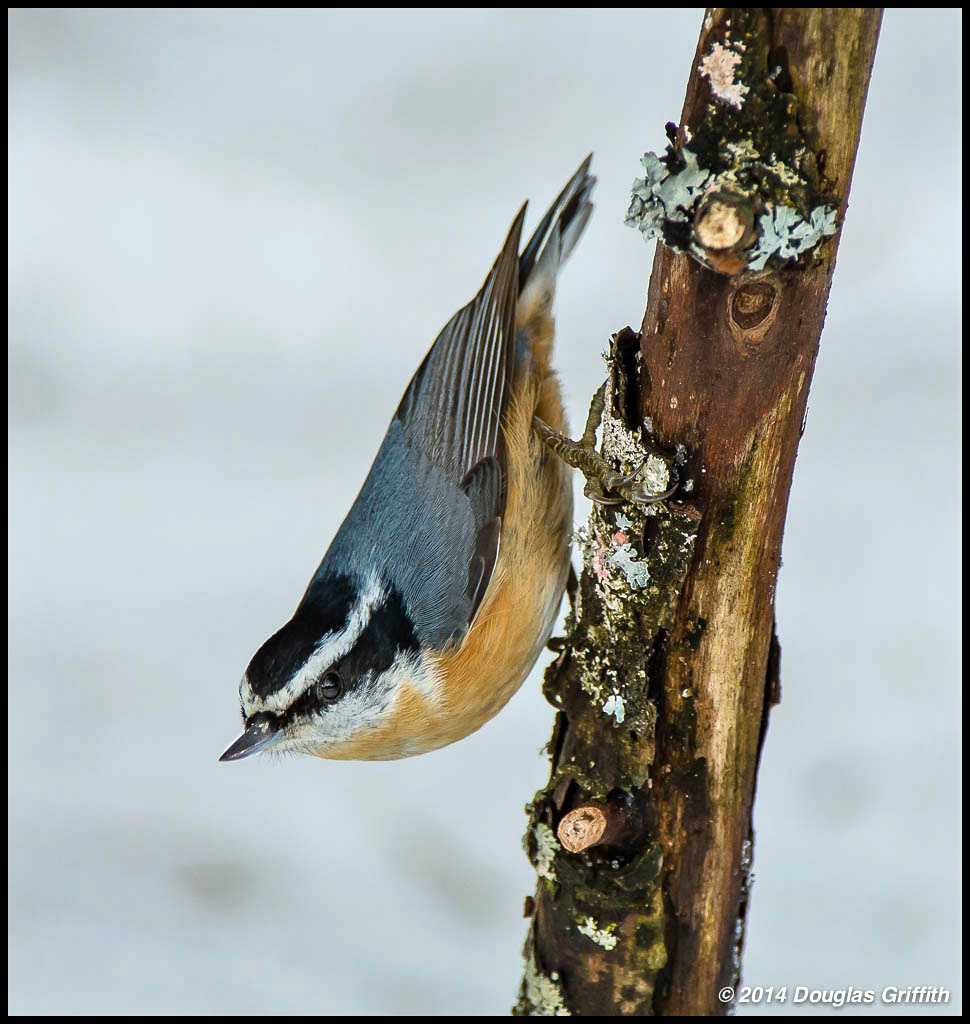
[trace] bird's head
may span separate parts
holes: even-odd
[[[399,594],[372,577],[363,582],[333,575],[315,578],[292,618],[262,645],[251,660],[239,687],[244,733],[222,756],[221,760],[236,760],[263,750],[306,753],[325,758],[370,760],[400,757],[413,753],[400,723],[402,705],[433,702],[438,682],[433,664],[422,652],[413,623]]]

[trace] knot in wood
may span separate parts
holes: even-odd
[[[731,306],[731,316],[734,323],[743,330],[750,330],[761,324],[771,313],[775,300],[775,290],[773,286],[765,282],[745,284],[734,293]]]
[[[726,296],[726,311],[728,323],[738,353],[743,357],[748,357],[756,351],[764,351],[763,346],[777,320],[782,304],[782,297],[774,272],[765,272],[756,279],[739,280],[734,290]]]

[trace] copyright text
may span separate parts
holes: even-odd
[[[823,1005],[838,1008],[848,1005],[871,1004],[878,1002],[885,1005],[918,1004],[945,1004],[950,1002],[951,990],[936,986],[887,986],[881,989],[864,989],[851,986],[844,988],[816,988],[802,985],[786,986],[742,986],[736,990],[728,985],[719,991],[718,998],[723,1003],[754,1004],[780,1004],[790,1002],[794,1004]]]

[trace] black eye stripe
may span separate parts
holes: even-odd
[[[387,670],[399,654],[417,654],[420,649],[412,621],[398,592],[392,589],[378,606],[373,609],[369,620],[353,648],[337,666],[346,687],[355,685],[356,681],[369,674],[373,677]]]

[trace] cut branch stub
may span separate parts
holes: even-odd
[[[603,838],[607,824],[607,816],[603,809],[596,805],[587,805],[570,811],[561,821],[557,830],[557,835],[564,848],[573,853],[578,853],[595,845]]]
[[[610,845],[619,842],[625,833],[627,824],[627,813],[623,808],[605,803],[587,802],[565,814],[557,829],[557,836],[563,847],[571,853],[579,853],[598,845]]]
[[[756,219],[756,208],[749,198],[726,191],[710,191],[699,203],[694,218],[692,233],[694,245],[702,250],[711,266],[722,273],[731,275],[740,273],[748,266],[745,252],[757,238]]]

